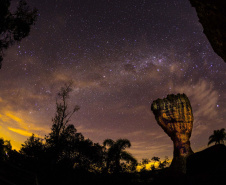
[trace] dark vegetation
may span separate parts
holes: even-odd
[[[216,142],[215,148],[194,154],[189,159],[188,164],[189,168],[187,174],[176,174],[171,171],[169,167],[169,160],[166,156],[165,160],[161,161],[160,158],[155,156],[150,159],[144,159],[138,164],[137,160],[132,155],[125,150],[131,146],[129,139],[119,139],[115,141],[111,139],[105,139],[102,146],[98,143],[94,143],[89,139],[85,138],[82,133],[78,133],[74,125],[70,123],[70,119],[75,112],[79,110],[79,106],[75,105],[72,110],[69,109],[68,100],[69,94],[72,90],[72,83],[70,82],[61,88],[57,96],[56,105],[56,113],[52,120],[52,127],[50,133],[46,135],[44,139],[40,138],[33,134],[26,140],[19,151],[13,150],[9,140],[0,139],[0,184],[19,184],[23,185],[30,184],[48,185],[75,184],[161,184],[169,182],[175,183],[182,181],[186,184],[197,180],[200,173],[195,169],[210,169],[202,175],[209,174],[209,171],[218,172],[210,174],[218,175],[225,170],[224,165],[226,165],[224,154],[225,154],[226,147],[222,144],[225,139],[225,130],[223,129],[214,131],[213,135],[210,136],[210,143]],[[152,161],[153,163],[149,169],[145,166]],[[212,162],[208,163],[209,157],[213,158]],[[139,172],[136,170],[138,165],[141,167]],[[211,168],[202,168],[205,164]]]
[[[1,68],[4,54],[4,50],[8,49],[8,48],[16,43],[20,42],[21,40],[29,35],[31,27],[36,21],[37,15],[37,10],[35,9],[31,10],[27,4],[25,0],[20,0],[19,4],[15,12],[10,12],[10,8],[11,0],[1,0],[0,3],[0,36],[1,34],[0,41],[0,70]]]
[[[0,155],[1,170],[5,172],[0,177],[0,181],[4,183],[27,184],[37,183],[41,184],[70,184],[74,183],[79,184],[86,184],[95,182],[99,184],[104,184],[107,182],[111,184],[124,181],[125,184],[129,183],[129,184],[137,182],[139,175],[147,176],[150,171],[145,168],[145,166],[150,160],[145,158],[140,165],[143,165],[141,173],[137,173],[136,169],[138,164],[137,160],[125,149],[131,147],[131,142],[127,139],[119,139],[115,141],[109,139],[105,139],[102,146],[98,143],[94,143],[89,139],[85,138],[82,133],[78,133],[74,125],[70,123],[70,119],[75,112],[79,110],[79,106],[75,105],[72,110],[69,110],[68,100],[69,94],[72,90],[72,83],[70,82],[63,87],[62,87],[57,96],[56,105],[56,113],[52,120],[52,127],[50,132],[44,139],[40,138],[33,134],[26,140],[19,151],[13,150],[9,140],[0,139]],[[168,163],[168,159],[163,162],[162,163],[158,157],[153,157],[152,160],[159,163],[159,168],[163,169]],[[157,167],[152,167],[152,171],[157,170]]]
[[[226,139],[226,133],[224,128],[223,128],[219,130],[214,130],[214,132],[209,138],[208,146],[209,145],[213,143],[218,144],[224,144],[224,140]]]
[[[187,185],[194,184],[225,184],[226,164],[226,149],[224,142],[226,136],[225,129],[217,130],[210,136],[208,145],[215,143],[215,145],[195,154],[190,155],[187,160],[187,174],[174,173],[169,167],[169,160],[167,157],[162,162],[159,157],[152,157],[152,159],[143,159],[139,164],[141,168],[140,172],[136,171],[138,163],[136,159],[124,149],[131,147],[130,141],[126,139],[119,139],[115,141],[111,139],[106,139],[101,146],[99,143],[94,143],[89,139],[85,138],[82,133],[78,133],[73,124],[70,124],[70,120],[73,114],[79,110],[79,106],[75,105],[72,110],[69,110],[67,100],[71,91],[71,82],[62,88],[58,94],[58,98],[56,102],[56,113],[52,120],[52,127],[50,132],[44,139],[40,138],[33,134],[26,140],[19,151],[13,150],[10,141],[0,138],[0,185],[41,185],[102,184],[170,184],[183,184]],[[29,8],[25,0],[20,0],[16,11],[12,13],[9,9],[11,0],[1,0],[0,9],[0,69],[1,67],[5,50],[29,35],[31,27],[36,21],[37,17],[37,10]],[[155,163],[147,170],[146,165],[151,161]]]

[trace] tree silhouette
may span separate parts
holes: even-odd
[[[3,51],[7,49],[8,49],[8,47],[20,41],[24,38],[29,35],[31,26],[32,25],[36,22],[37,16],[37,9],[35,9],[31,10],[27,4],[25,0],[20,0],[19,4],[16,11],[12,14],[9,9],[10,9],[11,0],[1,0],[0,11],[0,36],[1,34],[0,41],[0,69],[1,69],[3,57]]]
[[[0,138],[0,161],[4,161],[8,159],[9,157],[10,152],[12,151],[12,146],[9,140],[5,140],[2,138]]]
[[[106,155],[107,153],[106,162],[106,170],[108,173],[110,169],[110,172],[115,172],[117,173],[121,171],[122,169],[122,167],[120,163],[120,160],[123,160],[127,162],[127,163],[131,162],[132,165],[135,166],[137,165],[137,160],[129,153],[125,151],[125,149],[130,147],[131,145],[130,141],[126,139],[119,139],[115,141],[114,141],[111,139],[106,139],[103,143],[103,144],[106,148],[107,145],[109,148],[105,150],[107,150]]]
[[[44,148],[43,140],[40,138],[34,136],[36,135],[32,134],[33,135],[29,137],[22,146],[20,150],[20,153],[24,155],[24,156],[28,158],[32,158],[36,160],[38,160],[39,159],[42,152],[43,152]]]
[[[222,144],[220,143],[224,144],[224,140],[226,140],[226,136],[225,129],[223,128],[219,130],[214,130],[213,134],[209,137],[209,140],[208,145],[212,144],[213,143],[218,144]]]
[[[77,131],[73,124],[69,124],[71,118],[74,113],[79,110],[79,106],[75,105],[72,110],[69,110],[68,100],[69,94],[72,90],[72,82],[69,82],[62,87],[57,96],[56,105],[56,112],[54,117],[52,120],[53,124],[52,125],[51,132],[45,137],[46,141],[46,149],[47,157],[51,163],[50,165],[54,168],[56,167],[62,170],[62,169],[69,170],[73,168],[76,170],[90,171],[94,171],[101,168],[103,165],[103,147],[96,143],[94,143],[89,139],[85,139],[83,135]]]
[[[142,159],[142,160],[140,164],[141,168],[141,172],[147,171],[146,170],[146,166],[151,160],[147,158],[146,158]]]
[[[159,161],[159,166],[158,167],[159,169],[163,169],[169,164],[169,160],[167,156],[166,156],[164,161],[163,162]]]
[[[152,157],[151,161],[152,160],[154,161],[154,165],[155,163],[160,161],[160,158],[158,157],[154,157],[156,156]]]
[[[154,157],[156,156],[152,157],[151,161],[152,159],[154,162],[154,163],[151,167],[151,170],[155,170],[156,169],[155,164],[157,162],[161,161],[160,160],[160,158],[158,157]]]
[[[42,168],[43,163],[45,156],[45,144],[43,143],[43,139],[37,137],[33,134],[23,143],[21,148],[19,152],[21,154],[20,159],[20,160],[23,164],[24,167],[30,170],[34,170],[37,171]],[[19,157],[18,154],[17,157]],[[16,154],[15,152],[14,154]]]
[[[63,155],[73,155],[68,152],[65,152],[64,149],[74,147],[72,144],[83,137],[81,134],[75,132],[77,132],[73,124],[68,124],[72,115],[77,111],[79,110],[79,106],[77,105],[74,106],[73,110],[69,111],[68,108],[68,104],[67,99],[69,98],[69,94],[72,90],[72,82],[68,82],[70,83],[64,85],[61,89],[58,94],[58,100],[56,100],[56,111],[55,116],[52,120],[53,123],[50,134],[45,138],[46,140],[47,147],[52,151],[53,157],[53,163],[57,163]],[[70,143],[72,145],[66,145]]]
[[[104,154],[103,151],[103,147],[98,144],[99,143],[94,143],[89,139],[84,139],[77,143],[77,144],[74,149],[75,149],[76,155],[74,167],[76,169],[92,172],[100,172],[102,171],[103,163],[104,162],[103,159]]]

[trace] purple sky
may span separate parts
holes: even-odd
[[[202,32],[203,28],[199,22],[194,8],[192,8],[188,0],[132,0],[128,1],[112,0],[29,0],[29,6],[39,9],[39,16],[36,24],[32,29],[30,35],[19,44],[14,46],[7,50],[0,73],[0,135],[5,139],[10,139],[14,148],[19,149],[21,144],[33,133],[43,137],[49,132],[52,124],[51,120],[54,115],[56,94],[63,85],[70,80],[74,80],[74,89],[70,96],[69,103],[72,106],[76,104],[82,108],[74,114],[71,121],[82,134],[93,141],[102,144],[103,140],[109,138],[113,139],[126,138],[130,140],[132,144],[130,151],[139,161],[143,158],[151,158],[156,155],[161,158],[165,156],[172,157],[173,153],[173,145],[171,140],[158,125],[150,108],[152,101],[158,98],[162,98],[172,93],[185,93],[190,100],[193,109],[194,123],[191,139],[191,147],[195,152],[207,146],[209,136],[217,129],[225,128],[226,112],[226,65],[220,57],[215,54],[206,37]],[[11,2],[15,4],[15,0]]]

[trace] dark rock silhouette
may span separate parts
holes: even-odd
[[[172,94],[167,96],[167,98],[154,100],[151,106],[151,110],[154,112],[155,118],[157,122],[172,140],[174,144],[174,157],[171,165],[171,169],[179,172],[186,173],[186,158],[193,153],[192,149],[191,149],[189,140],[191,135],[193,124],[193,119],[192,108],[189,101],[188,97],[184,94],[178,94],[176,95]]]
[[[225,184],[226,164],[226,157],[225,159],[226,153],[226,146],[222,144],[218,144],[208,148],[202,151],[194,153],[187,158],[187,175],[188,175],[192,185],[195,181],[196,183],[197,184],[202,184],[200,183],[207,184]]]
[[[226,62],[226,26],[225,28],[226,22],[226,10],[225,12],[226,5],[226,1],[220,0],[190,0],[191,6],[195,7],[199,20],[203,27],[204,31],[203,31],[212,46],[213,50]]]

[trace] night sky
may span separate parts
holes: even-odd
[[[185,93],[190,99],[194,116],[194,124],[191,139],[191,146],[194,151],[199,151],[207,146],[209,136],[217,129],[225,128],[226,112],[226,63],[215,53],[203,32],[203,28],[199,22],[194,8],[192,8],[188,0],[50,0],[29,0],[29,6],[38,8],[39,12],[37,23],[33,26],[29,36],[6,51],[0,75],[0,136],[11,141],[13,148],[19,149],[22,143],[33,133],[43,137],[50,132],[55,110],[56,94],[67,81],[74,80],[74,89],[69,98],[69,105],[78,105],[82,108],[72,116],[71,122],[85,137],[102,144],[105,139],[109,138],[113,139],[126,138],[130,140],[132,145],[130,151],[139,161],[143,158],[151,158],[155,156],[173,158],[173,144],[170,139],[158,125],[150,108],[154,99],[166,97],[169,93]],[[12,0],[12,8],[17,1]]]

